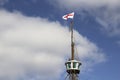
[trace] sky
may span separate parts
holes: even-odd
[[[0,80],[64,80],[67,74],[65,68],[65,63],[70,57],[70,43],[69,20],[67,21],[63,20],[62,17],[64,15],[75,11],[74,22],[74,40],[76,45],[76,49],[75,53],[82,63],[82,65],[80,69],[81,71],[79,75],[79,80],[119,80],[120,78],[119,73],[120,75],[120,68],[119,70],[120,64],[119,62],[120,52],[120,1],[118,0],[62,0],[0,0]]]

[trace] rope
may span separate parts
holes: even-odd
[[[68,73],[67,76],[66,75],[65,80],[67,80],[67,78],[69,75]]]

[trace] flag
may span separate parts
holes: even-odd
[[[62,17],[65,21],[66,20],[69,18],[73,19],[74,17],[74,12],[67,14]]]

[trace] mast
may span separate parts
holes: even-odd
[[[74,39],[73,30],[73,19],[70,24],[71,32],[71,60],[74,60],[74,44],[73,37]],[[71,74],[71,80],[75,80],[75,76],[74,75],[76,74],[72,73],[74,74]]]
[[[80,65],[81,65],[81,62],[77,60],[75,60],[75,49],[74,48],[75,47],[75,44],[74,44],[73,20],[70,22],[70,31],[71,31],[71,36],[70,37],[71,37],[71,59],[69,60],[65,64],[66,65],[66,71],[68,73],[68,76],[69,76],[69,80],[79,80],[78,75],[80,73]],[[64,18],[71,18],[71,17],[68,17],[68,16],[72,16],[70,14],[65,16]],[[73,17],[72,18],[73,19]],[[72,15],[73,16],[73,15]]]
[[[73,19],[70,24],[71,34],[71,60],[74,60],[74,47],[73,34]]]

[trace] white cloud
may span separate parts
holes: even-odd
[[[76,11],[79,14],[83,13],[81,11],[83,10],[89,13],[91,13],[89,14],[96,18],[97,22],[101,24],[103,26],[101,26],[105,33],[106,32],[109,34],[107,35],[117,36],[115,35],[119,36],[120,34],[120,27],[119,29],[120,23],[119,25],[120,21],[120,0],[49,0],[49,2],[53,5],[61,8],[62,9],[67,9],[71,11],[72,9],[72,11]]]
[[[58,22],[51,22],[46,19],[44,19],[37,17],[27,17],[18,12],[11,13],[3,10],[0,10],[0,79],[3,80],[16,80],[19,78],[26,78],[32,80],[36,79],[43,80],[56,80],[59,78],[65,67],[64,68],[65,57],[69,55],[70,51],[70,34],[68,29],[64,26],[60,25],[60,23]],[[90,67],[95,65],[97,63],[106,61],[105,60],[105,54],[101,53],[99,49],[95,44],[91,42],[86,38],[81,35],[77,32],[75,32],[76,39],[78,50],[79,56],[81,59],[83,63],[83,69],[90,69]],[[90,64],[89,66],[86,64]]]
[[[7,1],[8,3],[8,0],[0,0],[0,5],[4,5]]]
[[[101,24],[105,31],[111,36],[119,36],[120,34],[120,26],[119,28],[120,24],[120,14],[119,9],[110,9],[108,8],[106,9],[102,12],[100,14],[100,11],[97,12],[95,16],[96,17],[96,21]]]
[[[50,0],[51,3],[55,5],[57,5],[55,3],[59,4],[62,8],[63,6],[69,8],[74,8],[72,7],[76,8],[82,6],[86,7],[87,6],[97,7],[104,6],[119,6],[120,2],[120,0],[56,0],[58,1],[54,0]],[[53,3],[53,1],[54,1],[54,2]]]
[[[117,44],[120,45],[120,41],[117,41]]]

